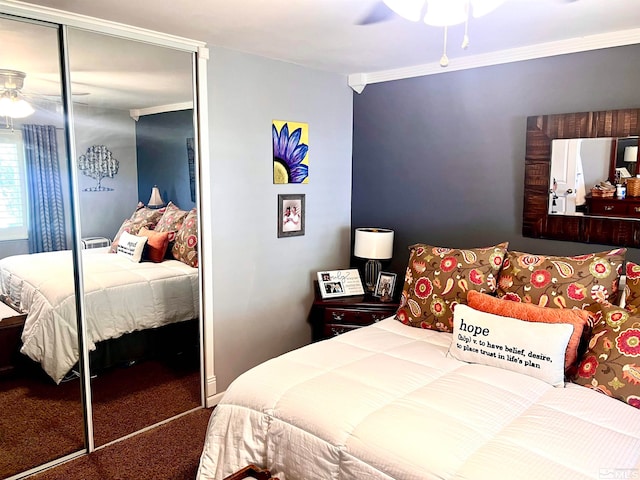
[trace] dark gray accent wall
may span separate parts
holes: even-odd
[[[391,228],[396,232],[393,261],[386,268],[403,276],[408,256],[407,246],[418,242],[457,248],[482,247],[509,240],[510,249],[542,254],[569,255],[599,251],[610,246],[526,238],[522,236],[522,219],[526,117],[539,114],[564,113],[640,107],[640,45],[626,46],[368,85],[360,95],[354,94],[352,227],[373,226]],[[628,250],[627,259],[640,262],[640,250]],[[455,52],[451,52],[451,64],[455,63]]]
[[[194,137],[193,118],[193,109],[179,111],[141,116],[136,125],[136,141],[138,176],[138,190],[139,200],[146,204],[149,200],[152,187],[157,184],[165,203],[171,201],[183,210],[189,210],[196,205],[191,199],[191,193],[189,179],[189,171],[186,139]]]

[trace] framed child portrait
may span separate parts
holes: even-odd
[[[283,237],[301,236],[305,234],[305,217],[306,213],[305,206],[305,194],[278,194],[278,238]]]

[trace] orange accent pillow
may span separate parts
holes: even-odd
[[[169,244],[169,232],[155,232],[144,227],[136,234],[139,236],[143,236],[148,238],[143,254],[143,258],[156,263],[159,263],[163,261]]]
[[[578,359],[578,351],[583,333],[590,330],[592,322],[591,313],[585,310],[573,309],[562,309],[543,307],[534,304],[524,303],[498,298],[479,292],[470,290],[467,294],[467,303],[471,308],[505,317],[509,317],[532,322],[555,323],[567,323],[572,324],[574,328],[567,347],[565,357],[565,371],[574,365]]]

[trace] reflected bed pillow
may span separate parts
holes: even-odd
[[[140,202],[130,218],[134,223],[141,223],[148,226],[149,229],[154,229],[156,225],[163,215],[165,211],[165,207],[158,209],[153,209],[145,206]]]
[[[198,268],[198,232],[197,211],[194,207],[188,214],[177,233],[174,244],[172,248],[172,254],[174,258],[194,268]]]
[[[132,235],[126,232],[123,232],[118,243],[116,254],[127,257],[131,262],[139,263],[141,260],[144,248],[147,241],[147,237],[140,237]]]
[[[448,355],[465,362],[481,364],[500,368],[531,376],[557,387],[564,387],[564,377],[565,351],[573,330],[573,326],[565,323],[556,324],[532,322],[509,318],[475,310],[467,305],[459,305],[455,308],[453,337]]]
[[[164,260],[169,242],[169,234],[166,232],[156,232],[143,227],[138,233],[138,236],[147,238],[147,242],[143,252],[143,259],[158,263],[162,262]]]
[[[155,231],[162,232],[167,232],[169,235],[169,246],[167,250],[167,258],[173,258],[172,251],[175,239],[175,238],[183,223],[185,218],[189,212],[178,208],[175,204],[169,201],[162,216],[155,227]]]

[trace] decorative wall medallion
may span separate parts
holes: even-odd
[[[102,191],[113,191],[114,188],[104,187],[100,184],[104,178],[113,178],[118,173],[119,165],[119,161],[113,157],[112,153],[105,145],[95,145],[88,148],[86,153],[80,156],[78,160],[78,168],[84,175],[97,180],[97,186],[83,189],[83,191],[97,192]]]

